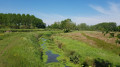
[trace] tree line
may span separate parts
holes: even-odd
[[[41,19],[37,18],[33,15],[27,14],[14,14],[10,13],[6,14],[0,13],[0,28],[4,28],[17,29],[28,29],[41,28],[45,28],[46,26],[46,25]]]
[[[33,15],[27,14],[16,14],[12,13],[14,14],[10,13],[6,14],[0,13],[0,28],[6,29],[4,28],[17,29],[30,29],[41,28],[45,28],[46,26],[46,25],[42,20],[42,19],[37,18]],[[88,25],[85,23],[81,23],[77,25],[70,19],[66,19],[64,20],[59,22],[55,22],[52,24],[47,26],[47,28],[54,29],[59,29],[64,30],[62,29],[71,30],[84,30],[99,31],[120,31],[120,24],[118,27],[117,24],[114,22],[104,22],[94,25]]]
[[[48,28],[57,29],[64,29],[77,30],[82,30],[95,31],[120,31],[120,26],[116,26],[118,25],[114,22],[105,22],[99,23],[95,25],[88,25],[85,23],[81,23],[77,25],[75,25],[77,24],[71,21],[73,20],[69,19],[66,19],[60,22],[54,22],[54,24],[49,25]]]
[[[71,19],[66,19],[60,22],[54,22],[54,24],[48,25],[48,28],[59,29],[70,29],[74,30],[76,26],[77,25],[73,22],[72,21]]]

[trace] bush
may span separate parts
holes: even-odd
[[[119,38],[120,40],[120,34],[117,34],[117,38]]]
[[[106,34],[110,32],[108,31],[105,32]]]
[[[116,41],[116,44],[120,44],[120,40],[118,38]]]
[[[66,29],[65,28],[64,33],[72,32],[68,29]]]
[[[112,64],[110,62],[106,61],[105,61],[102,59],[98,58],[94,60],[95,67],[112,67]]]
[[[110,37],[114,37],[114,33],[110,33]]]
[[[69,58],[71,59],[69,60],[75,64],[79,64],[80,62],[80,58],[81,56],[76,53],[74,52],[76,51],[71,51],[70,54]]]
[[[87,62],[83,62],[82,67],[89,67],[88,63]]]

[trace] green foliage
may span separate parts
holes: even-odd
[[[91,26],[95,29],[93,30],[106,31],[116,31],[117,29],[116,23],[114,22],[108,22],[110,23],[106,22],[102,22],[104,23],[95,24],[97,25]]]
[[[69,60],[75,64],[79,64],[80,62],[80,57],[82,57],[78,54],[72,51],[73,52],[70,52],[69,58],[71,59]]]
[[[4,37],[0,36],[0,40],[3,40],[3,38]]]
[[[95,62],[98,66],[99,62],[101,65],[105,65],[109,66],[109,65],[113,64],[113,66],[120,65],[120,63],[118,59],[120,59],[120,57],[116,54],[115,53],[108,50],[96,48],[92,47],[87,44],[77,40],[74,40],[70,38],[59,36],[54,37],[55,39],[63,43],[65,46],[63,49],[63,51],[60,51],[67,57],[69,57],[70,62],[74,63],[75,65],[79,64],[79,66],[74,66],[73,64],[73,67],[80,67],[80,63],[83,67],[83,65],[90,66],[94,67],[92,66]],[[95,58],[100,58],[100,60],[98,59]],[[101,44],[103,44],[102,41]],[[93,60],[96,59],[96,61]],[[66,62],[68,63],[67,60]],[[55,51],[57,51],[56,49]],[[59,50],[58,52],[60,52]]]
[[[33,15],[25,14],[27,15],[23,14],[12,14],[10,13],[6,14],[0,13],[0,28],[6,28],[19,29],[32,29],[36,27],[39,28],[45,28],[46,24],[45,23],[44,24],[42,20],[37,18]]]
[[[69,30],[69,29],[64,29],[64,33],[72,32]]]
[[[117,34],[117,38],[120,39],[120,34]]]
[[[71,21],[71,19],[66,19],[60,22],[56,22],[50,26],[48,26],[48,28],[59,29],[70,29],[74,30],[76,28],[76,24]]]
[[[89,26],[85,23],[80,23],[82,24],[77,25],[77,29],[80,30],[89,30]]]
[[[112,63],[108,62],[110,61],[105,61],[102,59],[98,58],[94,60],[95,67],[112,67]]]
[[[5,32],[29,32],[40,31],[44,31],[44,29],[0,29],[0,32],[4,33]]]
[[[76,25],[74,25],[76,24],[72,22],[71,19],[68,19],[61,21],[61,28],[64,29],[74,29]]]
[[[116,41],[116,44],[120,44],[120,40],[118,38]]]
[[[120,33],[120,24],[117,28],[117,32],[118,30]]]
[[[108,43],[104,41],[94,37],[89,36],[84,33],[81,34],[83,35],[89,39],[90,40],[96,41],[95,42],[97,47],[100,48],[104,48],[102,49],[108,50],[114,53],[118,54],[120,50],[119,47],[115,47],[117,46],[110,43]],[[109,44],[109,48],[108,46]],[[111,47],[111,48],[110,49],[110,47]]]
[[[43,60],[42,57],[42,51],[39,49],[41,49],[38,42],[37,38],[35,36],[40,33],[22,33],[18,32],[20,33],[9,33],[9,38],[7,33],[7,37],[5,38],[2,39],[4,40],[0,40],[0,47],[1,45],[0,50],[0,52],[3,51],[1,55],[0,53],[0,66],[5,67],[43,67],[44,63],[41,61]],[[6,34],[5,35],[6,37]]]
[[[113,35],[116,33],[108,33],[110,34],[110,38],[115,36]]]

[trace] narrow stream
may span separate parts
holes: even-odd
[[[59,62],[56,58],[61,55],[57,54],[53,54],[51,50],[47,50],[46,53],[46,54],[48,57],[47,62],[45,63],[57,62]],[[45,51],[47,48],[45,45],[45,43],[47,39],[43,38],[41,38],[43,42],[44,43],[40,45],[42,46]],[[70,66],[66,66],[64,63],[65,67],[69,67]]]
[[[48,56],[47,62],[45,63],[57,62],[59,61],[56,59],[56,58],[61,55],[57,54],[53,54],[51,50],[47,50],[49,51],[46,51],[46,55]],[[43,44],[41,46],[44,48],[42,49],[46,49],[48,48],[44,45],[46,40],[45,38],[42,38]]]
[[[50,50],[46,52],[46,55],[48,55],[47,63],[55,62],[59,62],[58,61],[56,58],[60,55],[56,54],[53,54]]]

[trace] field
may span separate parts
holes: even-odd
[[[12,31],[2,33],[1,31],[0,36],[0,67],[115,67],[120,67],[120,44],[116,44],[115,41],[116,37],[110,38],[108,33],[105,37],[101,32],[93,31],[75,31],[67,33],[63,33],[63,31],[51,31],[38,30],[34,31],[20,31],[10,32]],[[118,31],[117,33],[119,33]]]

